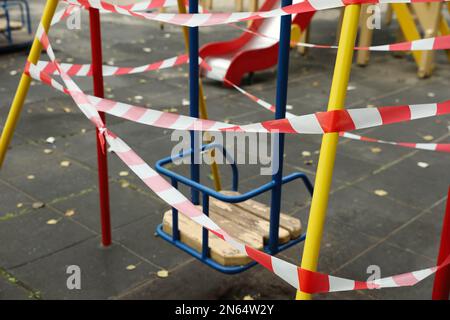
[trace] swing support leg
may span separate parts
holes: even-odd
[[[23,72],[18,87],[11,106],[9,113],[0,138],[0,169],[4,161],[6,153],[13,136],[14,131],[18,122],[31,82],[31,78]],[[43,14],[41,19],[41,23],[47,33],[50,27],[56,8],[58,4],[58,0],[47,0]],[[38,40],[34,39],[28,58],[27,58],[29,62],[36,64],[40,56],[42,47]]]
[[[372,44],[373,29],[369,28],[367,23],[370,16],[370,12],[368,10],[369,5],[362,5],[361,9],[360,28],[360,33],[358,47],[368,47]],[[370,51],[366,50],[360,50],[355,54],[357,55],[356,60],[357,64],[361,66],[365,66],[369,63]]]
[[[96,129],[97,156],[98,170],[100,213],[102,237],[102,243],[105,247],[111,245],[111,225],[110,216],[109,193],[108,177],[107,154],[106,145],[100,142],[98,129]],[[104,93],[102,50],[100,14],[98,9],[90,8],[89,11],[92,59],[93,80],[94,88],[94,95],[101,98],[104,98]],[[105,123],[105,115],[103,112],[99,112],[101,118]]]
[[[327,208],[338,141],[339,133],[330,133],[323,136],[318,165],[313,196],[310,211],[305,243],[301,265],[302,268],[312,271],[316,271],[317,267],[321,241],[326,215]],[[344,109],[346,94],[351,70],[352,60],[360,13],[360,5],[349,5],[345,9],[339,43],[329,101],[328,106],[328,110],[337,110]],[[307,300],[312,299],[310,294],[298,291],[296,299]]]

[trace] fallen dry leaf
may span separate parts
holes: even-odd
[[[182,105],[185,106],[189,106],[190,105],[190,101],[187,99],[182,99]]]
[[[48,225],[54,225],[58,223],[58,220],[56,219],[51,219],[46,222]]]
[[[35,177],[34,175],[28,175],[27,178],[28,180],[32,180],[36,178]]]
[[[417,165],[422,168],[426,168],[429,167],[429,164],[425,162],[418,162]]]
[[[37,201],[39,202],[35,202],[32,204],[32,208],[34,209],[38,209],[43,207],[46,205],[42,202],[41,202]]]
[[[65,215],[66,217],[70,217],[74,215],[75,213],[75,209],[68,209],[67,211],[66,209]]]
[[[127,171],[120,171],[119,174],[119,176],[123,176],[122,177],[130,175],[129,174],[129,172]]]
[[[423,139],[427,141],[430,141],[434,139],[435,138],[431,135],[427,135],[423,136]]]
[[[167,278],[169,276],[169,272],[168,271],[163,269],[164,270],[160,270],[157,272],[157,276],[160,278]]]
[[[23,203],[17,203],[16,207],[19,208],[23,207]]]
[[[383,150],[381,148],[377,147],[372,147],[371,150],[372,153],[379,153]]]
[[[150,48],[143,48],[143,51],[147,53],[153,52],[152,51],[152,49]]]
[[[53,137],[48,137],[46,140],[47,143],[53,144],[54,143],[56,139]]]
[[[303,157],[307,157],[311,156],[311,152],[309,151],[302,151],[302,155]]]
[[[54,151],[51,149],[44,149],[43,153],[44,152],[46,154],[50,154]]]
[[[379,196],[385,196],[389,193],[387,191],[380,189],[378,189],[374,191],[375,194]]]
[[[63,167],[69,167],[71,163],[69,162],[71,161],[65,160],[63,161],[61,161],[60,166]]]
[[[127,181],[122,181],[121,183],[121,187],[124,188],[125,188],[129,187],[130,183]]]
[[[50,107],[48,107],[45,109],[49,112],[54,112],[54,108]]]
[[[254,298],[250,295],[245,295],[243,298],[243,300],[254,300]]]
[[[311,160],[305,160],[304,163],[306,165],[312,165],[313,163],[313,161]]]
[[[127,266],[126,269],[126,270],[131,271],[136,269],[136,265],[131,264]]]

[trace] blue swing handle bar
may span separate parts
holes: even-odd
[[[232,196],[226,195],[212,189],[192,180],[170,170],[165,168],[164,166],[177,160],[188,156],[192,153],[192,149],[173,157],[167,157],[158,161],[155,168],[159,172],[179,182],[196,189],[205,194],[222,201],[229,203],[237,203],[245,201],[274,188],[276,184],[274,180],[262,185],[259,187],[243,194]],[[223,145],[213,143],[201,146],[201,152],[212,149],[219,149],[227,159],[231,166],[233,175],[232,186],[232,191],[238,191],[238,181],[239,175],[237,166],[233,158],[228,153]],[[285,184],[297,179],[301,179],[312,196],[313,191],[313,187],[307,176],[301,172],[296,172],[282,178],[281,184]]]

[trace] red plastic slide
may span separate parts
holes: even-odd
[[[225,78],[236,84],[240,84],[241,80],[245,74],[270,68],[277,64],[278,48],[278,41],[268,38],[273,38],[278,39],[280,30],[280,17],[264,19],[254,20],[249,30],[268,36],[269,37],[263,37],[247,32],[235,39],[228,41],[211,43],[204,46],[200,49],[200,56],[212,67],[212,71],[204,71],[203,75],[209,78],[221,81]],[[293,16],[293,24],[297,24],[303,32],[308,26],[315,12],[308,12]],[[267,11],[280,7],[281,0],[266,0],[259,11]]]

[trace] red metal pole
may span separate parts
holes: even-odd
[[[447,266],[437,271],[435,275],[432,297],[433,300],[448,300],[450,291],[450,265]],[[449,188],[447,200],[446,210],[443,223],[439,253],[437,263],[439,266],[450,254],[450,188]]]
[[[102,242],[103,246],[109,246],[111,243],[111,228],[110,215],[109,196],[108,177],[107,156],[106,145],[100,142],[97,129],[96,135],[97,143],[98,175],[100,203],[102,238]],[[104,98],[104,87],[102,69],[103,62],[102,59],[102,47],[101,34],[100,15],[98,9],[89,8],[90,28],[92,59],[93,82],[94,88],[94,95],[101,98]],[[99,112],[103,121],[105,121],[105,115],[103,112]]]

